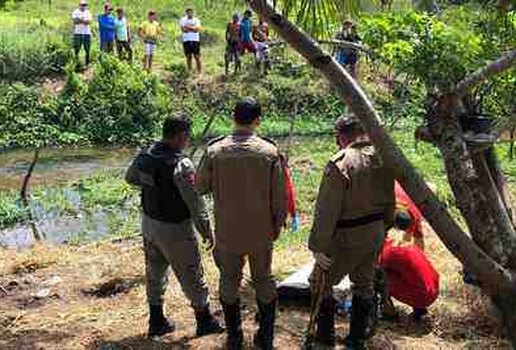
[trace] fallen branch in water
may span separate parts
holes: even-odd
[[[39,148],[37,148],[34,153],[33,159],[25,176],[23,181],[21,190],[20,195],[23,206],[28,212],[29,224],[32,230],[34,238],[38,241],[41,241],[43,237],[39,231],[35,222],[31,211],[28,197],[27,192],[30,180],[36,164],[39,158]]]

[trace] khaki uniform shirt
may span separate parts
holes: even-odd
[[[332,157],[326,168],[320,188],[316,206],[314,222],[309,241],[309,247],[312,251],[325,253],[331,256],[336,256],[342,244],[354,244],[348,239],[350,236],[359,240],[362,235],[371,234],[370,230],[382,230],[378,232],[385,232],[385,226],[391,226],[394,218],[394,210],[395,204],[393,171],[386,168],[369,140],[355,142]],[[384,219],[362,225],[358,225],[350,228],[338,228],[337,223],[342,220],[355,220],[384,212]],[[344,231],[347,235],[338,234]],[[340,239],[340,236],[348,238]]]
[[[198,176],[198,187],[201,193],[212,193],[214,200],[216,243],[219,249],[234,253],[248,253],[255,252],[271,244],[273,234],[280,231],[286,219],[286,194],[284,173],[282,161],[276,145],[269,141],[252,134],[236,133],[235,134],[216,140],[210,144],[204,157],[199,167]]]

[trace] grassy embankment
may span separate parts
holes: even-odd
[[[158,343],[143,338],[146,316],[143,259],[139,239],[126,241],[104,241],[78,246],[56,246],[40,245],[23,253],[10,250],[0,250],[0,284],[6,291],[0,311],[0,324],[3,328],[0,343],[2,349],[38,348],[81,349],[102,349],[108,347],[116,349],[165,349],[200,348],[221,349],[223,338],[219,336],[202,339],[192,339],[193,326],[190,310],[177,284],[172,280],[166,297],[168,313],[179,323],[179,330]],[[421,326],[410,322],[407,309],[403,308],[401,322],[394,324],[382,323],[377,335],[372,342],[372,348],[435,349],[449,348],[508,349],[508,345],[500,340],[499,325],[489,314],[486,304],[475,289],[463,285],[460,276],[460,265],[446,250],[430,230],[426,234],[428,255],[441,274],[441,291],[439,300],[431,309],[431,317]],[[274,272],[279,279],[310,259],[305,243],[318,184],[325,161],[335,148],[330,137],[295,142],[291,152],[291,165],[294,169],[302,218],[302,231],[297,233],[285,232],[278,243]],[[433,148],[425,145],[415,152],[411,140],[403,137],[400,142],[408,156],[417,164],[428,180],[436,184],[442,198],[449,197],[439,160]],[[307,310],[281,309],[278,323],[278,348],[283,349],[295,348],[301,341],[308,317]],[[128,189],[121,180],[118,172],[106,178],[112,191],[93,187],[91,203],[96,203],[104,197],[105,204],[119,203]],[[253,330],[253,294],[247,281],[243,289],[245,305],[245,327],[248,332]],[[208,280],[213,294],[213,303],[217,306],[216,289],[217,274],[212,258],[206,253],[205,260]],[[35,298],[35,292],[49,288],[49,296]],[[345,333],[346,322],[339,321],[340,337]],[[52,276],[58,276],[60,280],[52,282]]]

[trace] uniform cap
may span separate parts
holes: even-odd
[[[88,6],[88,1],[86,0],[80,0],[79,2],[79,6]]]

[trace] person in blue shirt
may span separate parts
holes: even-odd
[[[244,16],[240,23],[240,54],[243,55],[248,52],[255,54],[256,50],[255,44],[252,37],[252,32],[253,26],[252,19],[252,13],[249,9],[244,12]]]
[[[99,29],[100,41],[100,48],[102,52],[112,53],[114,52],[114,48],[116,33],[116,27],[115,18],[112,13],[114,8],[109,4],[105,4],[104,7],[104,13],[98,16]]]

